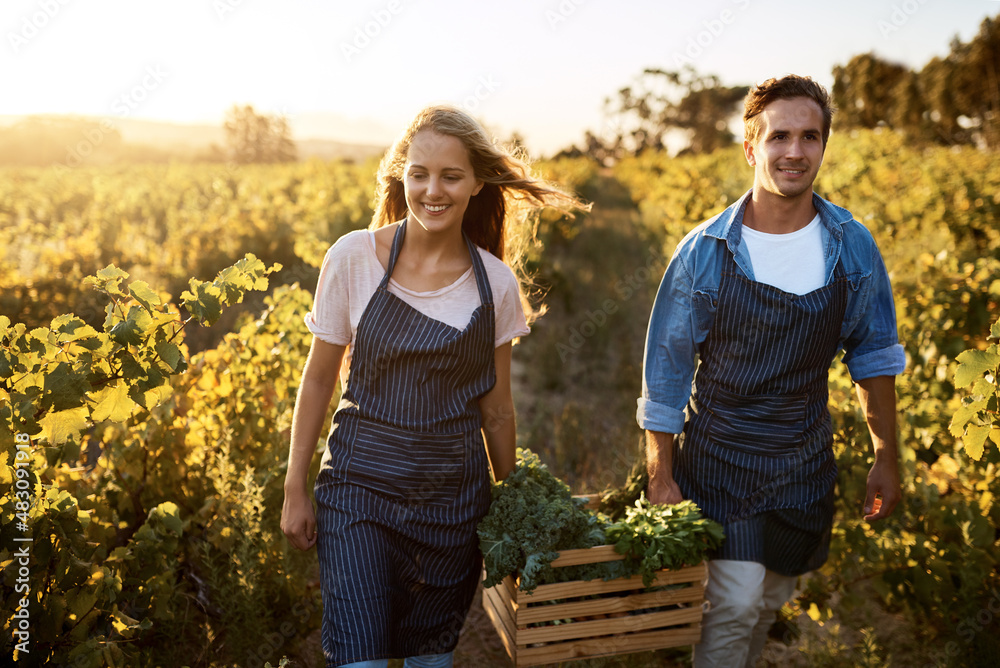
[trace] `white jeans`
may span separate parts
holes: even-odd
[[[709,578],[705,596],[711,607],[703,616],[701,641],[694,649],[693,668],[752,668],[763,649],[767,639],[767,633],[782,605],[792,597],[798,577],[780,575],[755,562],[728,560],[711,560],[709,564]]]

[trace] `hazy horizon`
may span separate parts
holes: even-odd
[[[603,102],[649,67],[672,69],[691,63],[701,74],[717,74],[725,85],[747,84],[791,71],[810,75],[826,86],[833,85],[832,67],[867,51],[918,70],[933,57],[947,55],[952,38],[970,41],[984,18],[1000,13],[1000,3],[992,0],[864,2],[860,0],[809,6],[787,0],[719,0],[695,5],[649,0],[620,4],[590,0],[512,1],[502,5],[470,5],[452,0],[385,0],[344,5],[311,0],[181,0],[164,6],[109,0],[96,6],[62,0],[9,0],[0,11],[5,45],[0,48],[0,81],[11,94],[0,101],[0,115],[59,114],[219,127],[232,104],[251,104],[261,113],[287,115],[296,139],[323,139],[387,146],[421,106],[444,101],[466,107],[503,139],[520,132],[533,152],[547,155],[581,141],[586,130],[601,130]]]

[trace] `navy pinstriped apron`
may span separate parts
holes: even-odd
[[[490,479],[477,400],[495,385],[495,324],[492,294],[485,268],[475,246],[465,236],[482,302],[462,331],[421,313],[387,290],[405,233],[405,220],[395,234],[386,273],[359,321],[347,387],[336,412],[315,491],[323,602],[322,642],[328,666],[373,659],[452,652],[482,573],[476,526],[489,509]]]
[[[757,562],[782,575],[798,575],[820,566],[827,558],[834,507],[833,495],[837,469],[832,449],[832,426],[828,406],[828,371],[837,352],[847,298],[847,282],[840,262],[836,267],[833,282],[806,295],[794,295],[737,274],[735,260],[722,274],[715,320],[700,350],[701,361],[689,407],[689,419],[676,457],[675,478],[685,498],[693,499],[707,515],[724,525],[726,539],[714,558]]]

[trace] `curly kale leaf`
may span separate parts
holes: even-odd
[[[479,525],[478,530],[486,573],[484,587],[496,586],[506,575],[520,576],[520,589],[531,592],[537,585],[560,580],[550,565],[560,550],[588,547],[604,544],[604,533],[599,518],[584,509],[585,500],[573,498],[568,486],[553,475],[531,450],[518,449],[518,458],[515,468],[505,480],[495,485],[492,490],[492,502],[489,512]]]

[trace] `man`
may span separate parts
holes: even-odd
[[[745,99],[745,157],[754,170],[753,189],[725,211],[694,229],[677,247],[657,294],[647,333],[642,397],[638,401],[637,422],[646,430],[651,502],[672,504],[689,497],[725,528],[726,541],[710,563],[707,597],[712,607],[703,619],[702,641],[695,649],[695,666],[754,666],[779,607],[792,596],[797,576],[824,564],[828,551],[836,474],[828,400],[828,371],[841,347],[873,439],[875,462],[868,476],[864,516],[869,522],[889,516],[900,498],[896,443],[895,376],[905,368],[905,356],[897,338],[893,300],[886,269],[871,234],[846,211],[813,194],[812,186],[824,157],[833,111],[827,91],[809,78],[791,75],[753,87]]]

